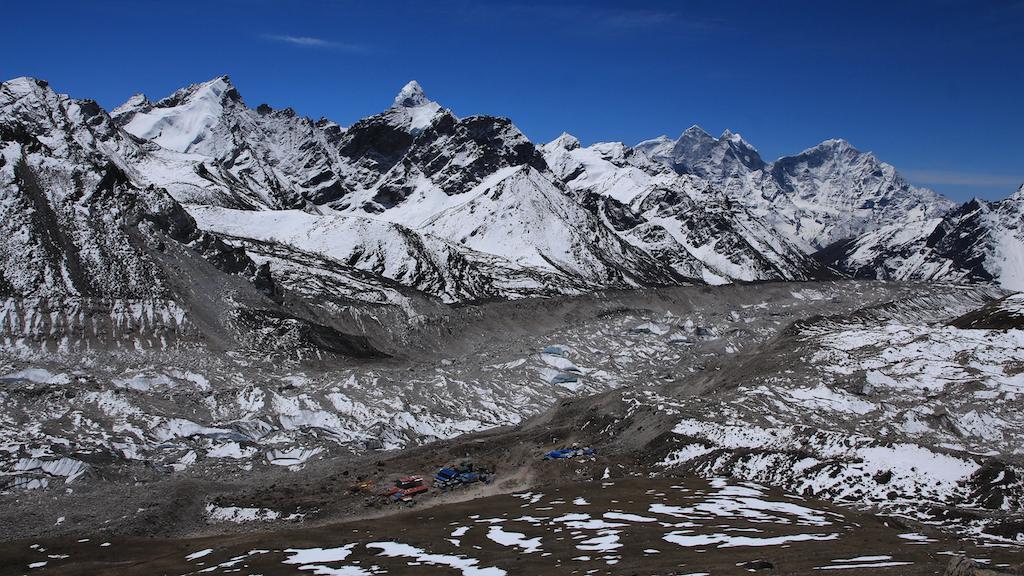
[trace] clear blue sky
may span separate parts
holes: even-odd
[[[1024,0],[842,1],[553,2],[503,1],[362,2],[345,0],[69,1],[34,0],[5,3],[0,77],[30,75],[49,80],[57,90],[113,107],[137,91],[157,99],[184,85],[229,73],[249,105],[290,106],[309,117],[325,116],[345,124],[383,109],[406,80],[418,79],[429,96],[461,115],[488,113],[509,116],[533,141],[544,142],[567,130],[585,141],[618,140],[630,143],[662,134],[676,135],[694,123],[716,134],[727,128],[742,134],[769,159],[801,150],[829,137],[841,137],[897,166],[914,183],[929,186],[956,199],[1006,197],[1024,178]]]

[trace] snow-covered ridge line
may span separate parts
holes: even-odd
[[[907,185],[891,167],[837,139],[769,164],[762,161],[755,148],[731,131],[716,139],[693,127],[676,140],[660,139],[633,147],[607,142],[584,148],[568,134],[538,148],[509,119],[482,115],[460,118],[427,97],[416,81],[405,86],[388,109],[345,128],[327,120],[315,121],[264,105],[250,108],[226,75],[181,90],[157,101],[135,96],[109,117],[94,102],[73,100],[30,78],[5,82],[0,120],[13,127],[6,150],[8,182],[26,181],[11,168],[26,153],[41,170],[35,177],[51,200],[82,202],[105,197],[76,190],[46,170],[83,164],[106,173],[127,191],[138,189],[179,218],[165,196],[196,208],[275,212],[294,210],[323,218],[291,218],[289,249],[326,255],[325,251],[309,250],[302,235],[323,236],[325,222],[362,240],[333,255],[339,263],[451,302],[578,293],[594,289],[771,280],[804,280],[832,275],[804,252],[837,238],[897,222],[909,222],[901,231],[935,221],[943,202]],[[18,282],[18,293],[29,294],[35,282],[59,287],[64,277],[74,280],[70,293],[89,292],[76,270],[85,269],[95,275],[120,247],[96,224],[73,224],[90,231],[69,255],[68,275],[46,266],[31,274],[6,269],[0,279]],[[1014,242],[991,225],[992,255],[977,273],[957,276],[958,266],[934,266],[930,278],[981,280],[1014,278]],[[155,264],[141,258],[130,290],[168,290]],[[376,289],[346,291],[349,298],[365,297],[377,306],[396,294]],[[259,263],[297,278],[305,267],[276,258]],[[272,244],[277,238],[253,229],[233,236]],[[41,144],[24,148],[13,135],[24,132]],[[324,285],[345,275],[309,271]],[[73,225],[55,217],[38,226],[59,229]],[[939,262],[955,261],[957,253],[942,253]],[[102,276],[105,286],[125,279]],[[40,116],[41,108],[62,112]]]
[[[904,217],[918,220],[940,216],[954,206],[951,201],[929,190],[912,186],[890,165],[881,161],[870,152],[862,153],[845,140],[832,138],[792,156],[784,156],[772,162],[765,162],[755,148],[738,135],[727,130],[717,139],[697,126],[692,126],[675,140],[664,137],[639,143],[637,147],[655,160],[678,172],[700,176],[723,188],[730,197],[743,204],[759,217],[765,219],[808,252],[832,243],[891,223]]]
[[[323,212],[330,210],[403,226],[414,235],[431,236],[507,261],[514,270],[538,269],[561,280],[541,279],[536,291],[563,293],[566,287],[617,287],[677,284],[699,278],[719,283],[735,280],[804,279],[816,265],[768,228],[751,225],[749,215],[718,204],[708,219],[701,201],[686,205],[686,226],[703,228],[698,234],[687,233],[685,239],[651,244],[652,235],[670,233],[658,224],[627,232],[610,224],[593,205],[566,191],[563,180],[551,170],[541,153],[509,120],[490,116],[457,117],[427,97],[417,82],[404,86],[390,108],[344,129],[308,121],[264,107],[249,110],[225,77],[186,88],[154,104],[138,97],[118,110],[117,121],[136,136],[157,140],[171,137],[146,128],[174,117],[174,125],[196,131],[168,143],[169,150],[152,152],[142,169],[184,203],[231,208],[294,208]],[[483,276],[493,287],[487,296],[516,297],[521,290],[504,287],[520,283],[493,269]],[[435,295],[458,301],[457,292],[480,292],[475,288],[456,287]],[[736,228],[740,235],[719,243],[716,230]],[[430,263],[414,259],[401,265],[424,270]],[[315,166],[313,179],[300,180],[307,166]],[[187,152],[193,158],[168,157],[170,151]],[[283,146],[265,142],[272,131]],[[174,177],[183,170],[203,176]]]
[[[903,220],[828,247],[815,256],[824,264],[844,270],[853,277],[904,280],[937,280],[997,283],[1010,290],[1024,290],[1024,195],[1022,189],[1004,200],[992,202],[974,199],[937,218],[915,222]]]

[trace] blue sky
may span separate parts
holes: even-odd
[[[249,105],[290,106],[309,117],[325,116],[345,124],[383,109],[406,81],[417,78],[431,97],[461,115],[487,113],[508,116],[534,141],[544,142],[567,130],[586,143],[603,140],[634,142],[662,134],[676,135],[695,123],[716,134],[727,128],[742,134],[769,159],[801,150],[830,137],[841,137],[897,166],[914,183],[931,187],[956,199],[1005,197],[1024,181],[1024,0],[992,0],[757,2],[554,2],[508,1],[361,2],[345,0],[216,0],[198,1],[93,0],[16,2],[5,4],[5,31],[0,37],[0,77],[31,75],[49,80],[57,90],[113,107],[137,91],[157,99],[184,85],[228,73]]]

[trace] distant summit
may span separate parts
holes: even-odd
[[[399,107],[412,108],[430,104],[431,102],[426,96],[420,84],[415,80],[410,80],[401,90],[396,96],[393,103],[393,107]]]

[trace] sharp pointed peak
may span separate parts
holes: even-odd
[[[756,151],[756,148],[748,142],[738,133],[733,132],[729,129],[725,129],[719,138],[719,141],[732,143],[740,146],[744,148]]]
[[[700,126],[696,124],[694,124],[682,132],[680,138],[685,136],[692,137],[702,137],[713,138],[709,133]]]
[[[431,103],[425,94],[420,84],[415,80],[410,80],[399,92],[394,99],[392,107],[398,107],[411,108],[420,106]]]
[[[567,132],[562,132],[561,135],[549,143],[550,146],[562,148],[566,150],[572,150],[580,148],[581,146],[579,139]]]
[[[742,140],[742,137],[737,133],[732,132],[730,129],[726,128],[719,137],[723,140],[728,140],[735,141]]]
[[[701,127],[697,125],[693,125],[682,132],[676,141],[675,146],[693,147],[694,146],[710,146],[717,142],[717,139]]]

